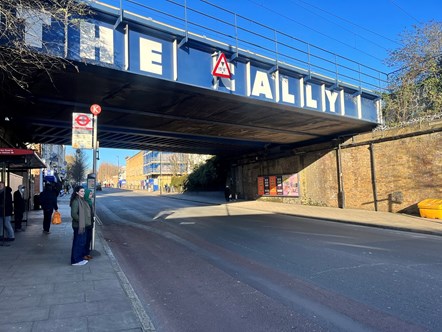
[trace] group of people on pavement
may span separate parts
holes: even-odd
[[[76,186],[71,196],[69,204],[71,211],[73,234],[73,240],[71,254],[71,265],[76,266],[81,266],[87,264],[89,260],[93,258],[91,255],[91,245],[93,233],[94,217],[94,213],[92,199],[93,195],[92,191],[81,186]],[[40,203],[43,210],[43,233],[50,234],[51,221],[54,210],[58,212],[57,193],[49,182],[45,187],[44,191],[40,195]]]
[[[71,254],[71,264],[74,266],[79,266],[87,264],[88,260],[92,259],[91,252],[91,245],[93,233],[94,219],[94,209],[92,201],[93,193],[92,191],[81,186],[77,186],[72,193],[69,204],[71,211],[73,234],[73,240]],[[25,186],[19,185],[17,190],[12,196],[12,189],[0,180],[0,220],[3,220],[2,225],[1,240],[6,241],[15,241],[15,232],[22,232],[22,222],[26,206],[24,195]],[[47,183],[39,196],[41,207],[43,211],[43,234],[50,234],[50,229],[53,212],[58,210],[57,197],[57,193],[51,184]],[[14,211],[14,229],[10,222]]]
[[[1,235],[4,241],[15,241],[15,232],[21,232],[24,214],[26,209],[26,200],[24,194],[25,190],[25,186],[19,184],[17,191],[16,190],[12,196],[12,189],[2,181],[0,181],[0,219],[3,219],[3,225]],[[50,234],[50,230],[51,220],[53,212],[58,210],[57,199],[57,195],[50,184],[46,184],[44,191],[40,193],[39,197],[44,216],[43,221],[43,232],[46,234]],[[11,223],[12,215],[14,215],[14,228]]]
[[[15,241],[15,232],[19,232],[22,231],[22,226],[23,218],[25,210],[25,205],[24,192],[25,188],[23,185],[19,185],[17,191],[16,190],[12,196],[12,188],[4,184],[6,183],[0,180],[0,220],[2,220],[2,224],[1,237],[2,241]],[[11,220],[14,212],[14,227],[12,227]]]
[[[91,245],[93,233],[94,217],[94,213],[92,199],[93,195],[92,191],[81,186],[76,186],[71,196],[69,204],[71,211],[73,234],[73,240],[71,254],[71,265],[76,266],[81,266],[87,264],[90,259],[92,259],[91,252]],[[50,234],[51,219],[54,211],[58,211],[57,198],[57,193],[50,184],[46,184],[44,191],[40,195],[40,203],[43,210],[43,233]]]

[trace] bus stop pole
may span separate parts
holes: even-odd
[[[93,194],[93,210],[94,216],[93,214],[94,224],[92,230],[92,232],[91,250],[95,250],[95,232],[96,210],[96,196],[97,174],[96,175],[97,168],[97,117],[94,113],[93,118],[93,169],[93,173],[95,177],[94,189]]]
[[[94,104],[90,106],[90,110],[93,115],[93,173],[95,177],[94,181],[93,202],[93,210],[94,216],[93,214],[94,223],[92,231],[91,250],[95,250],[95,224],[96,218],[96,193],[97,171],[97,150],[98,146],[97,137],[97,128],[98,116],[101,112],[101,108],[99,104]]]

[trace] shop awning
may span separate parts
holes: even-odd
[[[7,148],[0,148],[0,168],[4,168],[10,171],[23,171],[29,169],[42,168],[46,168],[46,166],[42,160],[34,150],[25,149]]]

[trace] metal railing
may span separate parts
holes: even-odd
[[[199,0],[203,9],[196,9],[189,6],[186,0],[181,3],[174,0],[155,0],[143,2],[134,0],[101,0],[106,3],[120,9],[120,13],[130,12],[146,18],[167,24],[184,31],[186,41],[191,35],[196,35],[229,45],[234,55],[251,53],[272,62],[276,68],[282,66],[305,72],[309,74],[324,76],[335,81],[337,85],[343,83],[378,93],[384,91],[387,85],[388,74],[381,71],[302,40],[286,32],[279,31],[261,23],[225,9],[206,0]]]

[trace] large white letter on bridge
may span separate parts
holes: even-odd
[[[326,95],[329,102],[330,112],[335,112],[335,106],[338,95],[338,93],[333,91],[327,90],[325,90]]]
[[[51,18],[50,14],[41,12],[41,11],[29,9],[24,9],[20,7],[18,9],[17,16],[24,20],[25,32],[25,44],[34,47],[42,48],[43,28],[43,24],[47,25],[51,25]]]
[[[162,44],[145,38],[140,38],[140,70],[160,75],[162,75]]]
[[[96,37],[95,28],[95,24],[83,21],[80,24],[80,57],[85,58],[96,60],[95,51],[97,47],[99,50],[99,61],[108,63],[113,65],[114,61],[114,38],[112,29],[101,26],[99,26],[99,37]]]
[[[305,86],[306,100],[306,105],[307,107],[316,108],[318,107],[318,103],[317,100],[313,99],[312,94],[312,87],[310,84],[306,84]]]
[[[251,95],[256,96],[260,96],[260,94],[264,94],[266,98],[271,99],[273,99],[273,96],[269,80],[267,73],[261,71],[257,71],[255,76],[255,80],[253,86]]]

